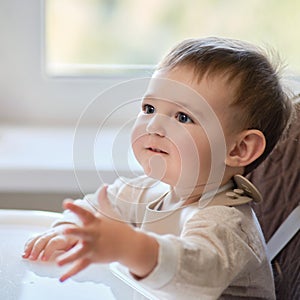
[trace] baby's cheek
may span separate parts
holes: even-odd
[[[141,157],[142,146],[143,142],[142,144],[142,138],[135,138],[137,139],[132,139],[131,144],[134,155],[137,160],[141,163],[141,159],[140,155]]]
[[[131,131],[131,144],[133,144],[139,139],[147,133],[146,130],[147,123],[146,120],[145,121],[143,117],[138,117]]]
[[[181,168],[183,173],[193,173],[194,170],[197,174],[200,167],[201,162],[200,160],[200,156],[195,145],[189,145],[187,144],[180,147],[180,153],[179,153],[181,164]]]
[[[200,159],[198,151],[197,146],[193,140],[190,135],[178,135],[172,138],[173,148],[173,158],[175,158],[175,163],[177,167],[177,173],[180,169],[180,176],[186,176],[186,174],[192,174],[196,176],[198,173],[200,166]],[[197,174],[194,174],[196,172]]]
[[[181,134],[173,135],[173,138],[171,139],[178,156],[179,156],[182,162],[187,161],[191,161],[189,160],[195,161],[199,160],[200,155],[199,151],[199,147],[190,134],[184,132],[184,134]]]

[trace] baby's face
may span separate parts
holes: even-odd
[[[197,188],[202,190],[207,182],[221,183],[225,169],[226,144],[233,136],[230,129],[231,125],[229,105],[228,101],[230,92],[221,79],[215,78],[208,79],[204,77],[200,82],[196,79],[192,70],[187,67],[180,67],[169,71],[159,71],[154,74],[141,104],[141,111],[138,116],[132,132],[132,145],[135,156],[148,176],[153,177],[171,185],[187,189]]]

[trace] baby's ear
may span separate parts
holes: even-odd
[[[255,129],[249,129],[251,130],[246,130],[240,133],[235,141],[229,148],[227,154],[226,160],[225,162],[227,166],[234,167],[244,167],[248,165],[254,161],[263,154],[266,146],[266,142],[264,134],[260,131]]]

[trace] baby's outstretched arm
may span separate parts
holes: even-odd
[[[80,240],[78,244],[67,252],[58,257],[58,264],[61,266],[74,261],[72,268],[59,279],[63,281],[76,274],[92,263],[97,262],[105,263],[117,261],[127,266],[132,273],[139,277],[144,277],[150,273],[157,264],[158,254],[158,244],[156,239],[138,230],[123,222],[97,214],[95,215],[87,210],[71,202],[65,202],[64,207],[70,210],[78,216],[82,222],[83,226],[65,228],[63,233],[68,237],[74,237]]]
[[[25,244],[25,248],[22,257],[25,259],[35,260],[39,258],[40,254],[42,254],[41,259],[45,261],[49,260],[52,255],[55,251],[67,251],[71,248],[78,242],[78,238],[74,236],[65,236],[63,233],[66,228],[74,228],[78,225],[70,224],[62,224],[57,226],[56,226],[41,234],[32,238]]]

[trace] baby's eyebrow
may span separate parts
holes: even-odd
[[[157,97],[151,94],[145,94],[142,98],[142,100],[148,99],[155,100],[155,99],[159,99],[159,97]]]

